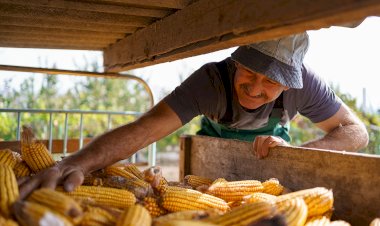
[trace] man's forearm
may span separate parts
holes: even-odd
[[[85,173],[100,169],[112,164],[120,160],[128,158],[137,151],[149,144],[149,139],[148,129],[145,129],[135,122],[112,130],[97,137],[82,149],[78,152],[66,158],[62,162],[62,164],[67,164],[80,166]]]
[[[345,151],[357,151],[367,146],[368,142],[368,134],[366,130],[363,125],[357,124],[353,124],[351,125],[339,126],[329,133],[324,136],[323,138],[311,141],[300,146],[304,147],[315,148]]]

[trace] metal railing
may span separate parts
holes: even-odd
[[[83,148],[83,115],[88,114],[99,114],[108,115],[108,119],[107,128],[108,130],[112,128],[112,115],[131,115],[138,116],[142,114],[141,112],[129,111],[116,112],[114,111],[92,111],[70,110],[52,110],[30,109],[0,109],[0,112],[12,112],[17,114],[17,120],[16,139],[20,140],[21,119],[23,113],[42,113],[49,114],[49,135],[48,142],[49,150],[52,150],[53,136],[53,114],[65,114],[63,146],[63,154],[67,155],[68,129],[68,118],[69,114],[80,114],[80,126],[79,148]],[[154,104],[153,94],[148,84],[143,79],[129,74],[107,73],[101,73],[81,71],[62,70],[41,68],[0,65],[0,70],[23,72],[43,73],[52,74],[62,74],[80,76],[84,76],[108,78],[128,79],[135,80],[141,83],[149,96],[151,108]],[[149,166],[154,166],[156,163],[156,143],[153,143],[148,146],[148,162]],[[136,162],[136,156],[135,154],[129,158],[133,164]]]

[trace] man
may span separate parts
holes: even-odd
[[[112,130],[94,139],[91,143],[75,154],[66,158],[57,165],[40,173],[26,182],[20,185],[21,197],[24,197],[34,189],[40,186],[54,188],[58,183],[62,183],[67,191],[71,191],[83,182],[84,174],[103,168],[120,160],[127,158],[140,149],[168,135],[188,122],[197,115],[204,115],[202,122],[202,127],[198,134],[204,135],[253,141],[253,148],[257,157],[261,158],[267,156],[270,147],[281,145],[288,145],[290,138],[288,132],[288,122],[298,113],[307,117],[326,133],[323,138],[305,143],[303,147],[309,147],[339,150],[356,151],[366,146],[368,142],[368,135],[364,126],[349,109],[320,78],[303,65],[303,59],[308,47],[308,35],[303,33],[278,39],[240,47],[227,59],[218,63],[206,64],[194,73],[162,101],[134,122]]]

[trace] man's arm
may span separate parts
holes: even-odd
[[[62,183],[67,191],[70,191],[83,182],[85,174],[105,167],[123,159],[126,159],[139,150],[173,132],[183,125],[176,113],[164,102],[160,102],[149,111],[133,122],[117,128],[103,134],[96,138],[81,150],[74,154],[64,159],[55,166],[45,170],[33,177],[29,180],[20,185],[20,194],[21,198],[25,197],[33,190],[39,187],[46,187],[55,188],[58,183]]]
[[[340,109],[331,117],[321,122],[314,124],[319,128],[327,133],[323,138],[308,142],[302,145],[302,147],[318,148],[325,149],[338,150],[353,151],[357,151],[367,146],[369,140],[367,131],[364,125],[346,105],[343,102]]]

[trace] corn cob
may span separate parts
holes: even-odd
[[[158,203],[157,199],[153,197],[145,197],[143,200],[143,206],[148,210],[150,214],[153,218],[161,216],[166,214],[167,212],[167,210],[163,209]]]
[[[3,226],[18,226],[18,223],[14,221],[11,219],[4,218],[3,215],[2,217],[0,213],[0,225]]]
[[[347,222],[342,220],[337,220],[335,221],[330,222],[329,226],[350,226],[352,225]]]
[[[223,226],[244,226],[262,219],[272,217],[276,210],[275,206],[269,203],[265,202],[255,202],[257,203],[248,204],[235,208],[228,212],[223,215],[209,218],[203,221]]]
[[[264,188],[262,192],[273,195],[277,196],[281,194],[283,192],[284,188],[279,182],[278,179],[274,178],[271,178],[271,179],[264,181],[262,184]]]
[[[81,216],[83,212],[82,209],[78,203],[72,198],[60,192],[56,191],[52,189],[45,188],[41,188],[41,189],[36,190],[29,196],[27,200],[31,202],[39,203],[40,204],[48,207],[56,212],[60,214],[71,218],[75,218]]]
[[[157,226],[161,226],[166,224],[169,222],[181,220],[190,221],[194,221],[208,218],[209,217],[215,217],[220,215],[221,213],[215,210],[211,209],[207,210],[192,210],[180,211],[167,214],[154,219],[154,225]]]
[[[172,212],[180,211],[185,210],[201,210],[213,208],[217,209],[224,212],[230,209],[226,202],[222,199],[190,189],[187,189],[178,187],[174,187],[168,186],[162,198],[162,206],[166,209]]]
[[[80,223],[81,226],[111,226],[115,225],[116,221],[115,217],[111,214],[105,210],[99,207],[93,207],[87,206],[84,213],[83,217]]]
[[[107,177],[102,179],[103,186],[106,187],[116,188],[121,189],[125,189],[131,192],[140,200],[144,199],[145,197],[153,195],[153,190],[150,184],[144,181],[137,178],[133,179],[127,179],[123,177],[117,176],[109,176]]]
[[[234,181],[229,182],[220,180],[216,182],[215,182],[207,189],[206,193],[223,199],[224,200],[228,202],[233,201],[242,201],[244,196],[248,195],[255,192],[261,192],[263,191],[263,187],[261,182],[256,180]]]
[[[84,180],[82,184],[82,185],[95,186],[103,186],[103,179],[101,178],[96,177],[90,174],[89,175],[85,175]]]
[[[317,216],[322,214],[330,210],[333,206],[333,195],[332,191],[327,189],[323,187],[317,187],[315,188],[302,190],[295,192],[290,193],[283,195],[277,197],[277,202],[279,202],[298,197],[303,198],[305,202],[308,207],[308,217]]]
[[[10,166],[12,169],[18,161],[20,157],[18,159],[17,157],[18,153],[14,152],[9,149],[2,149],[4,150],[0,150],[0,164],[2,164]]]
[[[21,152],[22,158],[34,172],[37,172],[49,167],[50,167],[56,164],[52,156],[47,149],[44,144],[36,141],[34,135],[30,127],[23,126],[23,130],[21,136]]]
[[[324,216],[314,216],[316,217],[312,217],[308,219],[307,220],[305,224],[305,226],[326,226],[330,225],[330,219]]]
[[[74,191],[70,192],[65,192],[62,187],[57,187],[57,190],[75,199],[84,201],[89,200],[94,202],[95,204],[119,208],[126,208],[132,205],[136,202],[136,198],[133,193],[126,190],[121,189],[109,188],[105,187],[85,186],[78,186]]]
[[[17,183],[16,178],[12,169],[9,165],[0,164],[0,211],[5,217],[9,217],[10,215],[10,208],[13,203],[19,198],[19,192]]]
[[[128,179],[132,185],[138,187],[140,187],[148,189],[151,187],[149,183],[145,181],[140,179],[133,174],[119,167],[115,166],[110,166],[106,168],[105,167],[105,171],[108,176],[119,176]]]
[[[15,174],[16,178],[24,177],[27,176],[31,175],[32,172],[28,165],[27,165],[25,161],[19,161],[21,162],[17,162],[14,167],[13,170]]]
[[[257,192],[250,195],[248,195],[244,197],[244,201],[247,205],[247,203],[252,203],[261,201],[268,202],[275,202],[275,201],[277,198],[277,196],[261,192]]]
[[[189,185],[194,189],[200,186],[205,185],[209,186],[211,185],[213,181],[211,179],[199,176],[193,175],[187,175],[184,177],[184,181],[185,185]]]
[[[116,224],[116,226],[150,226],[152,222],[152,219],[149,212],[146,208],[139,204],[135,204],[137,205],[132,206],[125,210],[123,214],[121,215]]]
[[[307,210],[308,212],[307,206],[305,202],[302,198],[298,197],[296,198],[290,199],[279,203],[277,204],[277,208],[279,212],[279,213],[283,215],[285,219],[286,225],[291,226],[293,226],[304,225],[306,221],[307,217]]]
[[[375,218],[375,219],[371,221],[370,226],[380,226],[380,218]]]
[[[242,205],[246,203],[242,201],[233,201],[231,202],[226,203],[228,204],[228,205],[231,209],[237,207],[238,207]]]
[[[131,173],[141,180],[144,180],[144,176],[142,172],[138,169],[136,165],[132,164],[130,164],[125,166],[124,165],[124,170],[125,170],[130,173]]]
[[[157,193],[160,195],[164,194],[168,185],[168,183],[166,179],[162,176],[162,171],[160,167],[159,166],[155,166],[147,169],[143,171],[144,179],[144,180],[150,183],[150,184],[156,192]]]
[[[69,220],[45,206],[41,205],[37,203],[29,202],[16,202],[14,208],[16,217],[19,223],[24,226],[31,226],[50,225],[73,226],[73,225]]]
[[[200,221],[181,220],[180,220],[173,220],[175,221],[166,222],[162,224],[159,225],[161,226],[217,226],[216,224],[208,223]]]

